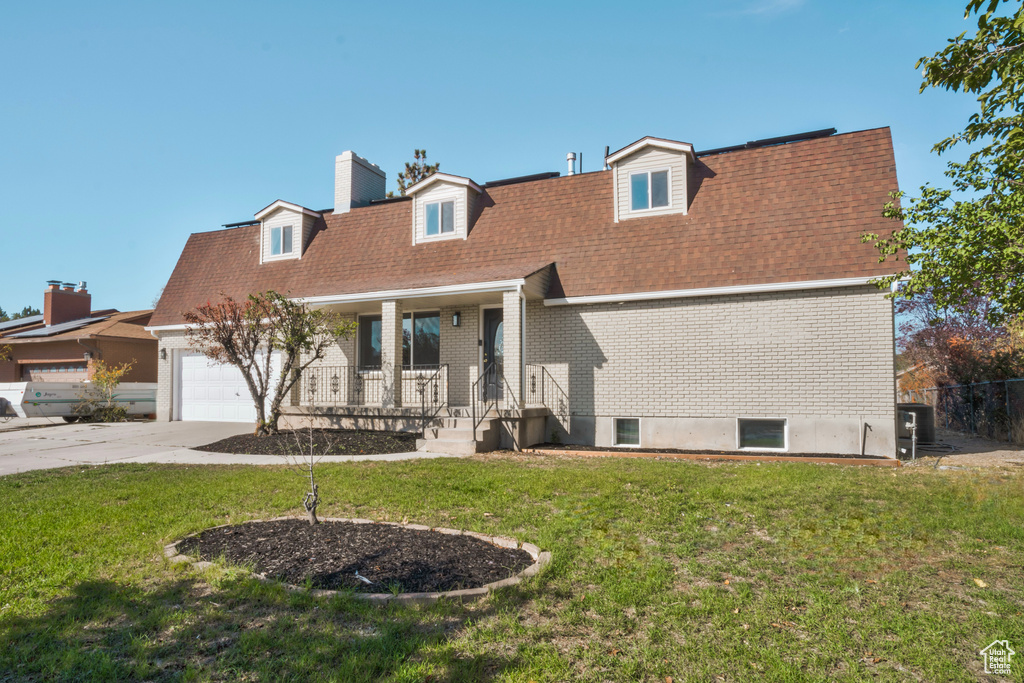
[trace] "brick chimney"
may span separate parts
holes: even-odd
[[[385,173],[376,165],[350,151],[346,151],[336,157],[335,200],[334,214],[345,213],[356,207],[368,205],[370,200],[385,198],[385,190],[386,182]]]
[[[48,281],[48,286],[44,294],[44,309],[43,313],[45,325],[49,326],[89,317],[91,313],[91,295],[87,292],[84,281],[80,283],[76,292],[74,284],[57,281]]]

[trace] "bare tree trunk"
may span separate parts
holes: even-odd
[[[314,483],[312,473],[312,465],[309,469],[310,475],[310,481],[311,489],[305,496],[303,503],[308,515],[308,520],[311,526],[319,524],[316,512],[318,505],[318,485]]]
[[[254,434],[256,436],[263,436],[268,434],[265,418],[264,404],[260,401],[256,401],[256,424]]]
[[[265,421],[265,434],[275,434],[279,432],[279,426],[278,424],[280,416],[280,407],[276,409],[272,408],[269,415]]]

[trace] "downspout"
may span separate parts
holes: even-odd
[[[892,399],[893,401],[893,415],[895,418],[893,422],[893,435],[895,448],[895,452],[894,456],[898,459],[900,450],[899,443],[899,391],[898,382],[896,378],[896,343],[895,332],[896,328],[895,321],[895,307],[892,299],[890,299],[891,326],[892,346],[892,367],[893,389]],[[895,281],[890,286],[890,293],[895,294],[899,287],[899,281]]]
[[[517,285],[517,291],[520,302],[520,348],[519,399],[521,407],[525,407],[526,402],[525,398],[526,376],[526,358],[525,354],[526,346],[526,303],[525,296],[522,285]]]

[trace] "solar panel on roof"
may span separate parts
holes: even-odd
[[[103,317],[87,318],[70,321],[43,328],[26,331],[8,335],[9,338],[20,338],[45,337],[80,328],[92,323],[105,320],[108,316]]]
[[[0,322],[0,331],[43,322],[44,318],[44,315],[37,315],[8,321]]]

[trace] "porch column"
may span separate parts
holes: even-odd
[[[400,408],[402,404],[402,352],[403,348],[402,339],[402,302],[391,300],[382,302],[381,345],[381,369],[383,377],[382,408]]]
[[[516,401],[515,407],[521,408],[525,407],[524,384],[525,369],[524,362],[524,344],[525,302],[521,290],[503,292],[503,371],[507,387],[511,389]]]

